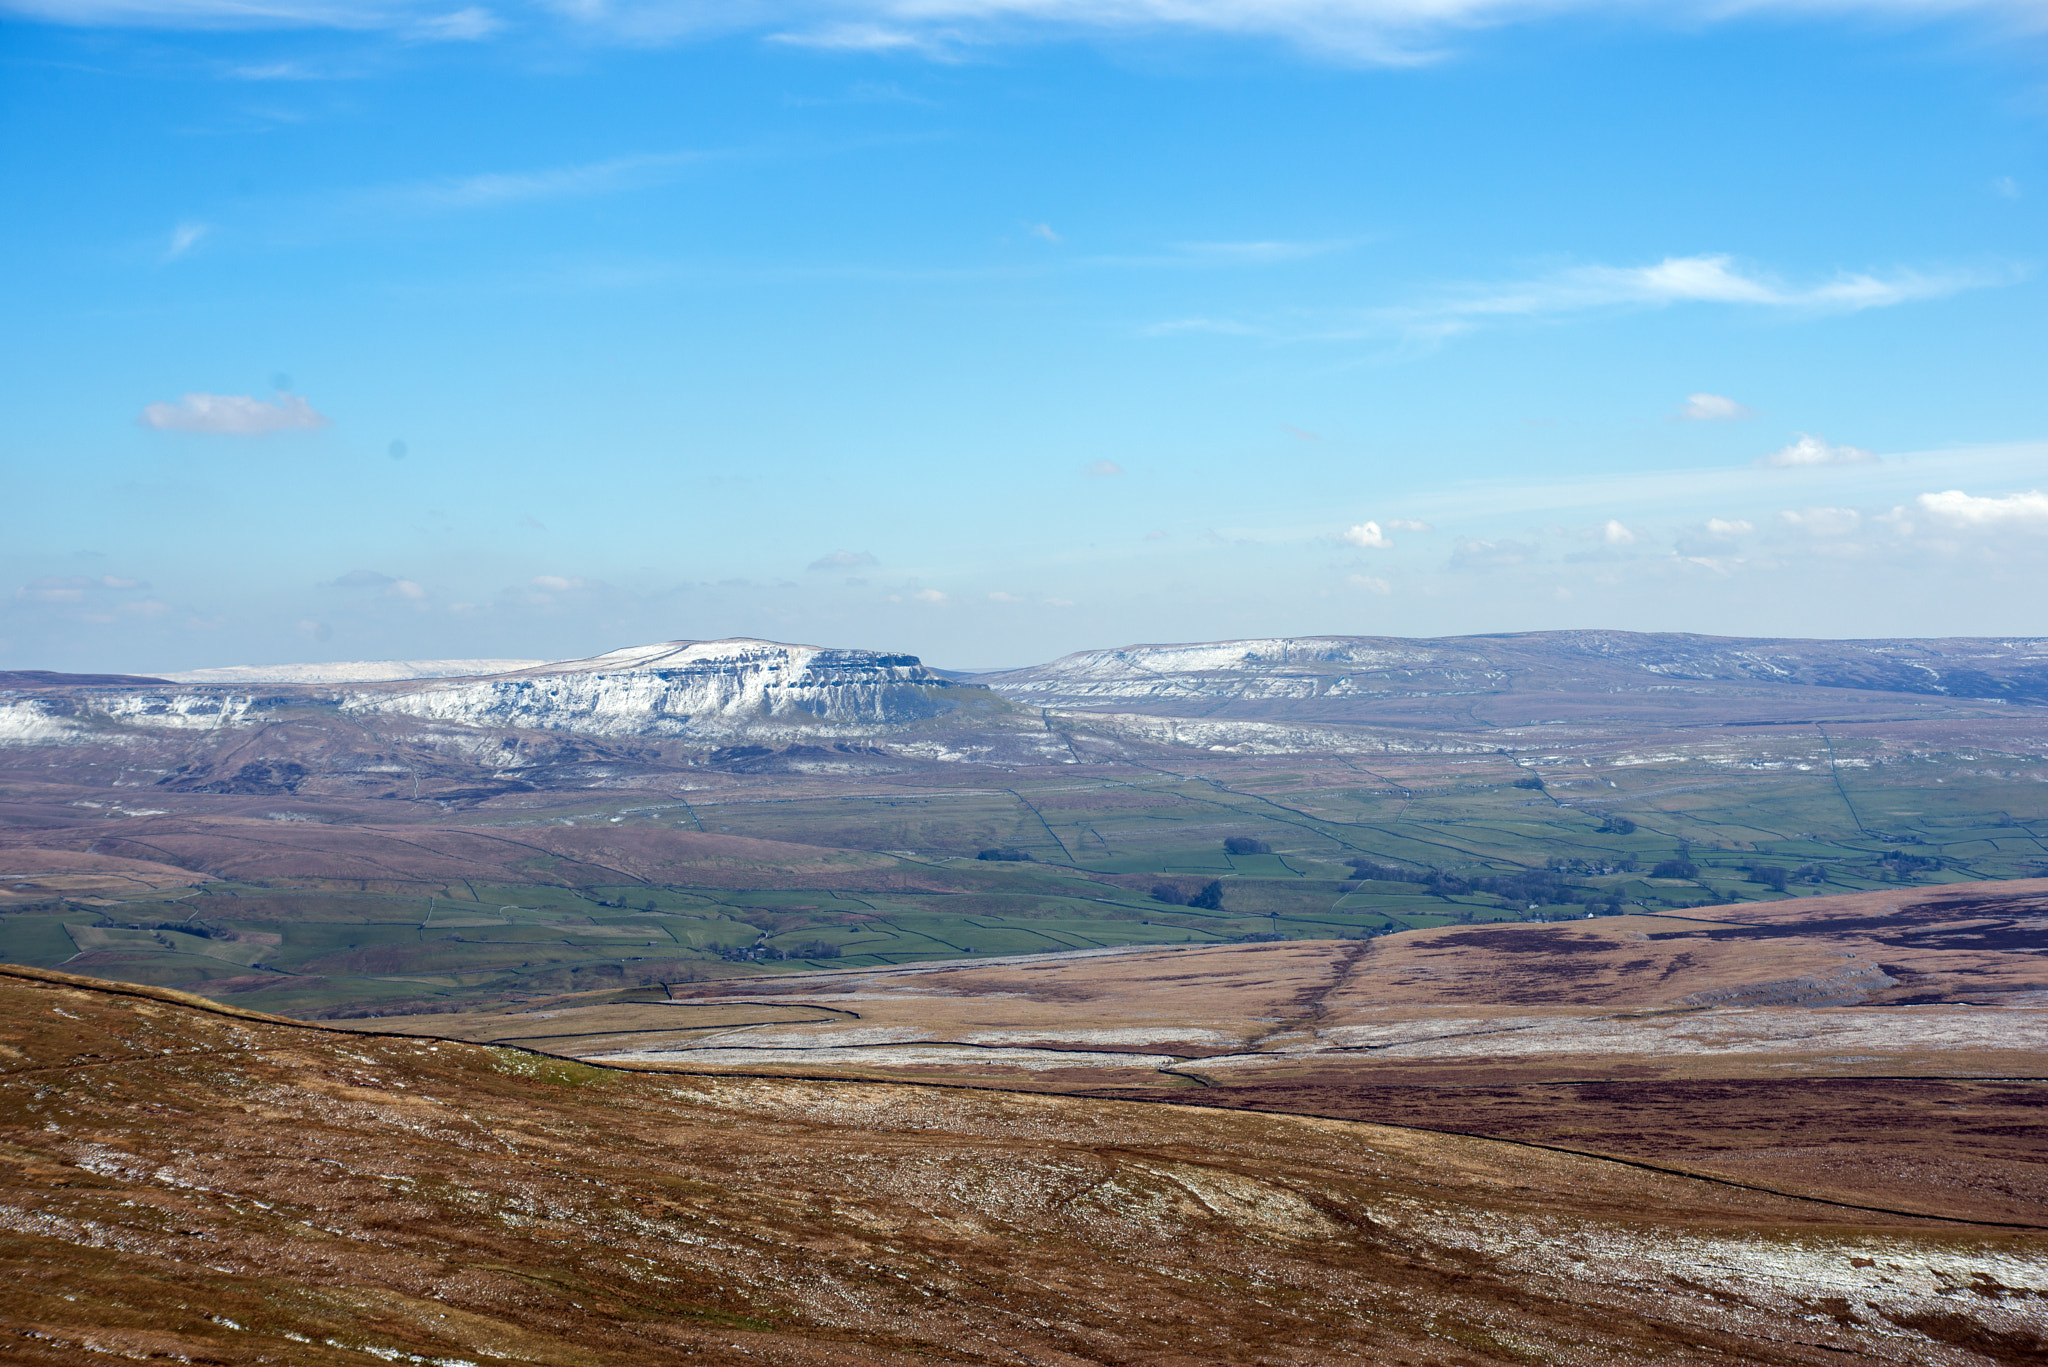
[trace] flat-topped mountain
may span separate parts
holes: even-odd
[[[1014,700],[1044,707],[1251,720],[1386,722],[1427,715],[1418,702],[1457,702],[1462,710],[1487,697],[1575,699],[1574,709],[1661,701],[1696,707],[1700,699],[1791,702],[1802,708],[1830,708],[1844,694],[2048,704],[2048,638],[1827,641],[1604,631],[1559,631],[1424,639],[1348,636],[1273,637],[1224,642],[1140,645],[1077,652],[1044,665],[975,676],[975,680]]]
[[[353,693],[342,702],[343,711],[395,713],[489,727],[577,731],[599,735],[690,736],[767,728],[797,730],[819,726],[887,728],[931,719],[956,708],[963,697],[987,695],[977,686],[959,684],[924,666],[915,656],[781,643],[744,638],[706,642],[674,641],[617,650],[586,659],[547,664],[483,678],[452,679],[385,691]]]
[[[535,665],[481,676],[317,683],[216,681],[186,682],[136,676],[0,675],[0,743],[33,744],[116,739],[124,733],[213,731],[327,713],[362,718],[384,715],[496,730],[563,731],[594,736],[686,737],[706,744],[811,738],[822,729],[865,736],[931,720],[965,705],[1001,713],[1008,706],[980,685],[959,683],[924,666],[915,656],[735,638],[722,641],[673,641],[627,648],[586,659]]]

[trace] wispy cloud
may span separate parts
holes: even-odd
[[[48,575],[34,579],[17,590],[14,598],[27,602],[74,603],[83,600],[87,593],[105,591],[128,591],[147,588],[147,584],[139,580],[108,575]]]
[[[627,155],[593,162],[526,171],[478,173],[385,186],[360,192],[355,197],[363,207],[375,210],[427,213],[486,209],[541,201],[598,196],[661,184],[684,167],[708,159],[712,154],[690,151]]]
[[[1685,304],[1715,304],[1804,313],[1850,312],[1944,297],[1994,281],[1974,272],[1900,270],[1888,274],[1847,273],[1816,283],[1793,285],[1739,265],[1726,253],[1667,258],[1647,266],[1590,265],[1570,268],[1525,281],[1476,286],[1447,293],[1437,300],[1387,312],[1385,316],[1426,331],[1455,332],[1492,320],[1529,319],[1625,308],[1654,308]]]
[[[455,11],[431,15],[414,21],[404,29],[405,35],[417,41],[466,42],[480,41],[495,34],[504,26],[502,21],[489,10],[476,6],[470,6]]]
[[[1120,476],[1126,473],[1123,467],[1116,462],[1106,459],[1098,459],[1085,465],[1082,469],[1083,476],[1094,478],[1102,478]]]
[[[1410,303],[1293,315],[1285,321],[1267,323],[1203,316],[1162,321],[1139,330],[1149,336],[1201,333],[1258,337],[1284,343],[1400,339],[1409,349],[1430,348],[1486,326],[1688,305],[1710,305],[1771,311],[1791,315],[1835,314],[1943,298],[1969,289],[2014,282],[2019,274],[1901,269],[1886,273],[1847,273],[1799,285],[1741,265],[1729,254],[1700,254],[1638,266],[1587,265],[1567,268],[1529,279],[1448,287]],[[1682,417],[1745,416],[1748,410],[1721,395],[1693,395]]]
[[[1231,265],[1276,263],[1311,258],[1341,250],[1354,244],[1348,241],[1306,242],[1268,240],[1237,242],[1191,242],[1174,244],[1174,251],[1194,262]]]
[[[341,588],[373,588],[386,586],[397,582],[395,577],[376,571],[365,569],[357,569],[345,573],[328,582],[327,586]]]
[[[742,6],[707,6],[699,0],[555,0],[537,7],[540,16],[582,35],[632,45],[683,42],[749,31],[778,44],[842,51],[916,54],[935,61],[959,60],[975,49],[1094,35],[1119,38],[1182,34],[1287,44],[1321,59],[1348,64],[1410,66],[1442,59],[1445,41],[1480,27],[1541,20],[1575,12],[1621,12],[1614,0],[765,0]],[[407,41],[471,41],[493,35],[501,25],[489,10],[410,0],[0,0],[0,10],[47,22],[81,25],[243,29],[321,28],[385,31]],[[1891,18],[1974,13],[2013,29],[2038,31],[2043,25],[2037,0],[1751,0],[1742,4],[1681,0],[1672,4],[1628,10],[1648,22],[1701,26],[1758,13],[1816,14],[1871,13]]]
[[[291,430],[317,429],[331,425],[331,420],[315,411],[302,396],[281,392],[273,403],[245,395],[223,395],[188,393],[175,403],[159,402],[147,405],[137,419],[142,425],[156,429],[215,435],[253,436]]]
[[[812,571],[841,571],[878,566],[880,561],[871,552],[840,549],[822,556],[810,563],[807,568]]]
[[[409,0],[387,0],[383,3],[354,3],[350,0],[0,0],[0,11],[48,22],[95,27],[133,27],[249,30],[318,28],[363,31],[386,31],[412,41],[470,41],[490,36],[503,26],[493,13],[477,5],[450,10],[444,4]]]
[[[1472,29],[1572,11],[1614,10],[1611,0],[1265,0],[844,0],[822,3],[772,0],[751,10],[779,42],[856,51],[910,51],[947,60],[975,47],[1097,34],[1123,36],[1176,32],[1285,43],[1325,59],[1345,63],[1408,66],[1439,59],[1443,39]],[[1801,13],[1866,9],[1892,16],[1915,13],[1942,15],[1969,8],[2036,27],[2038,18],[2026,0],[1759,0],[1737,7],[1694,0],[1653,11],[1675,22],[1712,22],[1755,10]],[[575,5],[574,11],[645,37],[669,28],[684,34],[701,31],[706,22],[699,6],[671,0],[617,0],[612,5]]]
[[[1854,509],[1836,507],[1813,507],[1802,510],[1781,512],[1780,518],[1788,527],[1817,536],[1834,537],[1846,535],[1858,529],[1862,522],[1862,515]]]
[[[1731,398],[1711,393],[1701,392],[1689,395],[1677,416],[1687,421],[1726,421],[1743,419],[1755,416],[1753,410]]]
[[[201,241],[210,231],[209,225],[198,222],[182,222],[174,228],[162,258],[164,262],[173,261],[185,255]]]
[[[1165,321],[1148,325],[1140,329],[1140,335],[1158,337],[1188,334],[1206,334],[1251,337],[1276,335],[1273,330],[1234,320],[1202,317],[1193,317]]]

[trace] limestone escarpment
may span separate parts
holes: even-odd
[[[986,696],[985,690],[957,684],[922,665],[916,657],[743,639],[711,642],[669,642],[494,676],[347,693],[340,706],[349,713],[395,713],[480,727],[572,731],[598,735],[717,736],[741,732],[814,730],[822,726],[867,733],[932,719],[960,706],[960,695]]]

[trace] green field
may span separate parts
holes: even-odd
[[[741,787],[682,803],[565,798],[546,823],[716,832],[889,855],[880,872],[914,871],[921,886],[853,873],[832,889],[576,884],[567,861],[535,860],[534,876],[562,883],[270,886],[219,882],[173,894],[16,904],[0,920],[0,958],[210,992],[266,1009],[301,1014],[457,1009],[574,990],[746,974],[1145,944],[1220,943],[1260,936],[1328,939],[1471,921],[1567,917],[2035,875],[2048,871],[2042,762],[2005,756],[1991,774],[1971,756],[1823,767],[1736,765],[1684,755],[1659,761],[1555,766],[1542,790],[1510,786],[1530,761],[1477,755],[1391,780],[1340,761],[1218,764],[1205,771],[1039,777],[993,788],[986,771],[963,773],[962,783],[823,797]],[[1221,906],[1172,905],[1151,895],[1159,882],[1190,895],[1218,880]],[[1231,836],[1265,842],[1271,853],[1227,854]],[[1029,863],[975,859],[991,847],[1028,853]],[[1690,876],[1653,876],[1662,860],[1692,864]],[[540,818],[471,820],[513,830]]]

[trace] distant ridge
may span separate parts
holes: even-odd
[[[286,683],[299,684],[356,683],[485,676],[535,668],[550,662],[532,659],[439,659],[332,662],[316,664],[240,665],[167,673],[154,680],[135,680],[139,682],[174,682],[192,684]]]
[[[160,685],[174,680],[166,676],[138,676],[111,674],[77,674],[38,670],[0,671],[0,689],[92,687]]]

